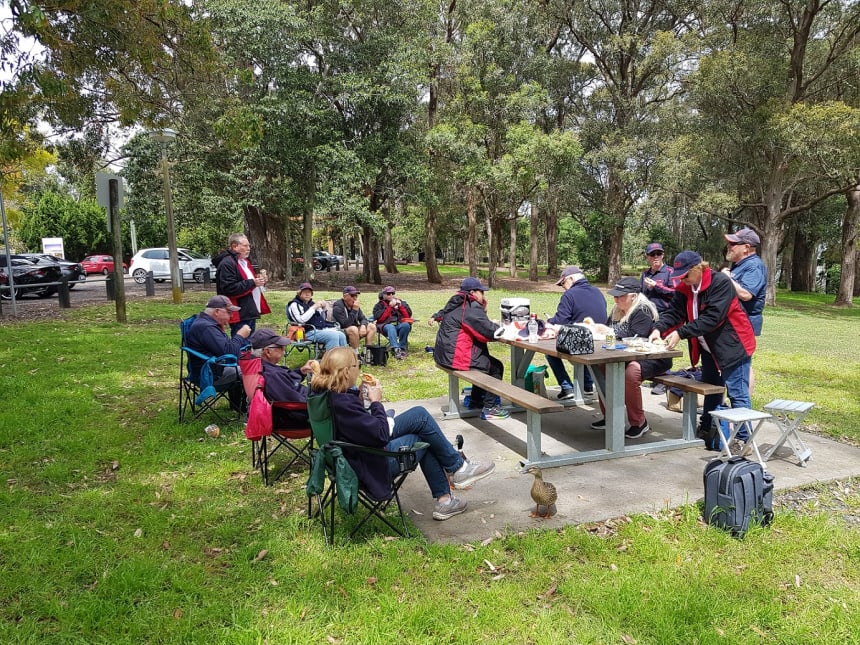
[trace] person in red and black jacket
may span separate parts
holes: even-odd
[[[502,335],[504,329],[487,318],[485,292],[489,290],[476,278],[469,277],[463,280],[457,293],[453,295],[443,309],[432,316],[430,324],[434,321],[439,323],[433,354],[435,362],[442,367],[455,370],[476,369],[498,379],[503,377],[504,370],[502,362],[490,355],[487,343]],[[495,395],[477,386],[472,386],[470,408],[482,410],[481,419],[504,419],[510,416],[508,411],[497,406]]]
[[[233,304],[239,307],[239,311],[233,313],[230,319],[230,327],[233,334],[244,325],[248,325],[253,333],[255,329],[256,321],[261,315],[270,313],[270,309],[262,292],[262,288],[266,283],[266,277],[256,275],[248,259],[251,249],[248,239],[244,234],[234,233],[229,236],[228,243],[229,248],[221,251],[213,259],[213,263],[216,267],[216,292],[229,298]]]
[[[373,310],[373,317],[378,330],[387,337],[396,358],[401,360],[407,357],[408,337],[411,331],[413,319],[411,309],[407,302],[395,296],[396,291],[393,286],[386,286],[379,294],[379,300]]]
[[[683,339],[688,339],[691,364],[696,365],[701,358],[703,382],[725,386],[733,408],[750,408],[749,382],[751,359],[756,347],[755,336],[747,314],[741,306],[731,279],[721,273],[713,271],[696,251],[686,250],[677,255],[673,263],[673,279],[677,286],[669,309],[661,313],[650,339],[655,340],[663,335],[669,348],[673,348]],[[722,395],[706,395],[699,428],[700,437],[711,424],[710,412],[722,401]],[[740,431],[738,439],[744,441],[746,437]]]

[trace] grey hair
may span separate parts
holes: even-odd
[[[213,316],[214,312],[222,308],[215,308],[207,307],[204,309],[204,313],[210,316]]]
[[[575,283],[584,278],[586,278],[584,274],[580,272],[580,273],[571,274],[571,275],[567,277],[573,278],[572,279],[571,285]]]
[[[231,248],[239,243],[240,240],[247,237],[244,233],[232,233],[228,238],[228,247]]]
[[[640,308],[644,308],[648,310],[651,316],[652,320],[657,321],[659,317],[656,307],[644,294],[638,293],[630,308],[625,315],[621,316],[617,306],[614,306],[611,312],[610,317],[613,322],[621,323],[626,322],[635,311]]]

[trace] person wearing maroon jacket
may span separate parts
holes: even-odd
[[[724,386],[733,408],[750,408],[749,382],[751,359],[756,347],[755,336],[747,314],[741,306],[730,278],[722,273],[713,271],[696,251],[686,250],[677,255],[673,263],[673,279],[677,286],[670,308],[661,313],[649,340],[665,337],[668,348],[672,349],[683,339],[688,340],[691,364],[696,365],[701,358],[702,382]],[[711,424],[710,414],[722,400],[722,395],[706,395],[699,428],[700,437]],[[743,442],[747,437],[742,429],[737,438]]]
[[[470,277],[463,280],[457,293],[453,295],[443,309],[432,316],[430,324],[434,321],[440,322],[433,351],[434,361],[440,366],[454,370],[476,369],[498,379],[503,378],[504,368],[502,362],[490,355],[487,343],[502,335],[504,329],[487,318],[485,291],[489,290],[476,278]],[[508,411],[497,406],[495,395],[473,384],[470,408],[482,408],[481,419],[504,419],[510,416]]]
[[[411,309],[407,302],[395,296],[396,291],[393,286],[386,286],[379,294],[379,302],[374,306],[373,313],[374,321],[379,331],[387,337],[396,358],[401,360],[407,357],[408,337],[411,331],[413,319]]]

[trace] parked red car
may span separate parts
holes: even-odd
[[[83,267],[87,274],[91,274],[100,273],[106,276],[114,271],[114,258],[110,255],[91,255],[84,258],[80,263]],[[128,265],[123,261],[122,266],[123,273],[127,273]]]

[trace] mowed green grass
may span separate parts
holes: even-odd
[[[0,324],[4,342],[0,350],[0,485],[0,643],[390,643],[394,642],[607,643],[857,643],[860,632],[860,532],[832,514],[778,512],[773,527],[753,530],[742,542],[702,525],[696,505],[658,514],[621,518],[607,527],[568,527],[560,531],[502,535],[488,544],[433,545],[419,538],[390,540],[380,533],[337,548],[325,548],[318,527],[306,519],[305,475],[298,470],[268,490],[251,467],[249,446],[239,426],[223,428],[220,440],[207,439],[202,430],[207,421],[177,424],[178,319],[202,309],[204,294],[186,294],[182,307],[159,301],[129,302],[127,325],[113,323],[113,304],[59,312],[56,320]],[[765,310],[765,329],[754,362],[756,374],[755,407],[777,397],[816,401],[808,423],[829,436],[860,443],[859,310],[831,308],[828,297],[779,293],[779,306]],[[425,322],[451,295],[444,291],[400,291],[420,320],[412,333],[409,359],[372,370],[382,379],[388,400],[443,396],[446,385],[422,347],[432,343],[436,331]],[[502,297],[529,297],[539,315],[554,311],[559,293],[520,293],[489,291],[491,316]],[[283,325],[283,308],[293,292],[269,291],[273,324]],[[848,481],[840,497],[853,516],[860,512],[857,481]],[[361,302],[369,314],[376,295],[364,293]],[[507,362],[505,348],[495,347],[494,354]],[[317,297],[337,297],[335,290],[317,292]]]

